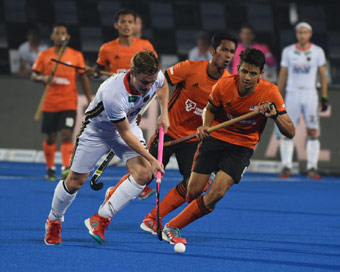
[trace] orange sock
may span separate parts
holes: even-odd
[[[66,142],[62,142],[60,149],[62,158],[62,166],[68,168],[70,167],[70,162],[73,151],[73,143],[69,141],[64,141]]]
[[[47,168],[50,168],[55,167],[55,161],[54,163],[56,149],[57,147],[56,143],[54,143],[50,145],[46,142],[48,141],[44,141],[43,144],[43,149],[45,157],[46,163]]]
[[[201,196],[193,201],[178,215],[168,223],[171,227],[181,229],[199,218],[211,212],[214,209],[208,209],[204,204],[203,200],[203,196]]]
[[[185,202],[186,188],[183,184],[184,183],[180,183],[175,187],[174,187],[169,191],[161,202],[159,206],[160,208],[159,213],[160,211],[160,218],[162,218],[180,206]],[[149,214],[150,217],[156,218],[156,208],[154,208]]]

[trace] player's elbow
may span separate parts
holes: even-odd
[[[285,136],[290,139],[292,139],[295,135],[295,129],[293,125],[292,127],[287,130],[284,136]]]

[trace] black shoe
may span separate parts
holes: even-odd
[[[45,179],[49,181],[56,181],[56,170],[52,168],[48,168],[47,172],[45,176]]]

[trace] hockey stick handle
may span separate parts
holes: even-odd
[[[157,235],[160,241],[161,239],[162,241],[162,231],[160,225],[160,187],[162,175],[163,174],[159,171],[157,171],[156,182],[156,215],[157,231]],[[158,150],[158,161],[162,164],[163,157],[163,153],[164,133],[164,128],[162,125],[159,129],[159,133]]]
[[[85,67],[78,66],[63,62],[57,59],[51,58],[52,61],[62,65],[77,69],[84,70],[85,70]],[[99,71],[101,74],[109,76],[113,75],[115,73],[113,73],[106,71],[100,70],[102,71]]]
[[[234,124],[239,122],[250,118],[255,116],[259,114],[259,111],[257,110],[250,112],[232,119],[224,122],[215,126],[211,127],[208,129],[208,133],[210,133],[220,129]],[[181,138],[165,142],[164,145],[164,146],[168,146],[180,143],[194,138],[199,134],[195,133],[194,133]]]
[[[158,151],[158,161],[162,164],[163,157],[163,153],[164,135],[164,128],[162,125],[159,129],[159,134]],[[157,182],[159,183],[161,182],[161,178],[162,174],[160,171],[157,171]]]

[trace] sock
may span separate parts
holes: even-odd
[[[308,138],[306,147],[307,157],[307,169],[309,169],[313,168],[317,169],[317,165],[320,151],[320,143],[319,139],[312,139]]]
[[[53,198],[51,210],[49,215],[48,218],[53,221],[59,221],[63,222],[64,220],[64,215],[69,207],[76,197],[77,193],[71,194],[69,192],[64,181],[65,180],[60,180],[55,189]]]
[[[50,144],[46,143],[48,142],[46,141],[43,142],[43,147],[46,163],[47,168],[50,168],[55,167],[55,161],[54,163],[55,155],[55,154],[57,147],[56,143]]]
[[[194,221],[207,214],[211,212],[214,209],[208,209],[204,204],[203,200],[203,196],[201,196],[193,201],[178,215],[167,224],[172,227],[181,229]]]
[[[128,175],[130,176],[120,184],[107,202],[98,209],[98,215],[107,218],[111,218],[117,213],[121,210],[129,203],[138,196],[143,189],[144,189],[145,185],[144,186],[137,184],[132,175]]]
[[[182,182],[176,186],[171,189],[166,195],[160,203],[159,208],[160,208],[159,213],[161,219],[172,211],[176,209],[180,206],[185,202],[186,188]],[[154,208],[149,214],[150,217],[155,218],[156,218],[156,208]]]
[[[70,167],[70,163],[73,151],[73,146],[72,142],[68,141],[64,141],[66,142],[62,142],[60,149],[62,158],[62,166],[66,168],[68,168]]]
[[[283,167],[286,167],[290,169],[292,168],[292,161],[294,149],[294,144],[292,140],[288,139],[282,139],[280,142],[280,146],[281,160]]]

